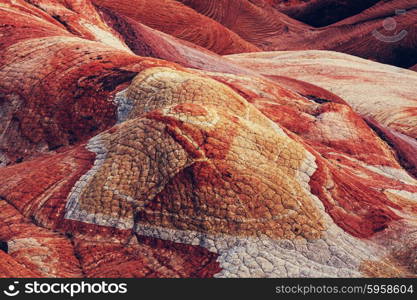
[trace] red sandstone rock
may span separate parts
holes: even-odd
[[[120,277],[125,278],[129,277],[150,278],[202,278],[211,277],[220,271],[219,265],[216,261],[217,255],[212,253],[201,247],[181,244],[145,237],[138,236],[136,240],[128,245],[124,245],[119,243],[96,243],[88,241],[76,241],[75,249],[82,259],[83,269],[87,277],[100,278],[116,278]]]
[[[365,118],[370,127],[374,129],[394,150],[396,152],[398,161],[402,163],[403,167],[410,173],[416,177],[417,177],[417,158],[415,154],[417,150],[417,144],[416,140],[398,132],[392,129],[389,129],[379,124],[371,118]]]
[[[187,67],[212,71],[240,74],[256,74],[250,70],[233,63],[225,58],[210,51],[204,48],[183,40],[174,37],[157,30],[151,28],[141,23],[114,11],[101,7],[100,6],[99,10],[107,24],[119,33],[121,37],[134,53],[140,56],[152,57],[175,62]]]
[[[247,40],[266,51],[279,50],[332,50],[402,67],[408,68],[416,64],[416,25],[417,13],[414,1],[404,0],[379,1],[373,0],[356,2],[340,0],[292,1],[269,1],[254,1],[239,0],[227,1],[212,1],[180,0],[197,11],[218,21]],[[292,16],[298,17],[303,21],[318,26],[329,25],[321,28],[314,28],[293,19],[277,10],[282,10]]]
[[[308,38],[303,41],[306,45],[314,40],[316,42],[308,49],[318,49],[338,51],[368,59],[407,68],[416,64],[416,30],[417,8],[414,1],[406,0],[394,0],[390,1],[381,1],[359,14],[341,21],[326,28],[320,33],[312,39]]]
[[[415,262],[417,198],[415,126],[413,89],[416,73],[330,52],[277,52],[244,54],[222,57],[200,47],[205,45],[195,36],[220,32],[209,48],[222,53],[223,38],[233,40],[225,52],[249,46],[214,21],[203,30],[196,20],[207,19],[173,1],[161,1],[159,11],[163,14],[173,7],[172,14],[149,24],[150,1],[140,1],[134,10],[127,2],[117,6],[109,1],[95,1],[99,8],[86,1],[40,1],[2,1],[0,12],[4,26],[0,27],[0,161],[0,205],[0,242],[5,245],[0,252],[0,273],[5,277],[352,277],[364,276],[375,277],[415,276],[417,271]],[[239,9],[251,16],[281,16],[267,11],[271,2],[234,2]],[[192,34],[187,42],[178,39],[181,26],[165,27],[181,12]],[[264,27],[253,27],[246,37],[255,37]],[[144,22],[176,37],[152,29],[139,22]],[[384,102],[369,103],[369,94]]]
[[[193,10],[173,0],[151,0],[141,1],[137,0],[131,1],[125,0],[116,2],[105,0],[93,0],[96,5],[102,6],[115,11],[151,27],[177,37],[201,46],[219,54],[227,54],[258,51],[258,48],[241,38],[235,33],[227,29],[220,24],[212,20],[197,13]]]
[[[312,82],[321,87],[331,91],[343,99],[352,106],[355,111],[363,116],[372,117],[378,122],[410,137],[417,139],[416,88],[413,84],[417,78],[415,73],[408,70],[381,64],[347,55],[334,52],[320,51],[293,51],[291,52],[268,52],[256,54],[245,54],[227,57],[238,63],[266,75],[283,75],[305,81]],[[299,72],[301,67],[304,72]]]
[[[84,24],[82,28],[107,27],[109,31],[100,30],[100,35],[104,35],[104,39],[96,38],[99,42],[86,40],[94,37],[76,31],[77,37],[54,23],[43,21],[33,15],[20,15],[16,12],[0,7],[0,15],[4,25],[1,30],[6,43],[2,44],[0,58],[2,82],[0,84],[0,104],[3,111],[0,128],[7,133],[0,142],[0,150],[9,162],[20,161],[37,153],[84,141],[91,136],[115,123],[115,106],[110,100],[112,95],[147,65],[167,65],[167,62],[144,59],[134,55],[111,31],[104,22],[88,23],[83,15],[71,18],[75,24]],[[64,16],[68,13],[61,4],[53,3],[57,6],[46,6],[52,16],[61,16],[60,7]],[[39,106],[40,102],[45,102],[49,105]],[[65,25],[71,21],[64,21]]]
[[[41,275],[37,273],[27,268],[26,268],[20,264],[10,256],[1,251],[0,252],[0,259],[1,263],[0,268],[0,278],[33,278],[39,276]]]
[[[339,22],[320,29],[309,32],[304,32],[295,38],[290,36],[283,39],[281,44],[273,50],[290,50],[313,49],[338,51],[372,60],[407,68],[416,64],[416,28],[417,10],[414,1],[406,0],[392,0],[390,1],[380,1],[375,5],[356,15],[350,17]]]
[[[310,31],[310,27],[302,23],[290,18],[284,14],[274,10],[271,6],[266,3],[259,5],[260,3],[244,0],[218,0],[214,1],[180,0],[185,4],[191,7],[197,11],[217,21],[239,35],[239,36],[264,50],[271,50],[281,46],[280,43],[284,42],[285,36],[296,38],[305,31]]]
[[[55,233],[51,231],[35,225],[27,219],[23,218],[20,213],[10,204],[3,200],[0,203],[1,208],[0,235],[0,239],[8,244],[8,259],[10,266],[16,265],[15,269],[9,269],[7,265],[3,266],[3,260],[1,265],[6,268],[6,276],[13,277],[29,276],[38,277],[81,277],[82,273],[79,262],[75,256],[73,246],[68,238],[63,235]]]

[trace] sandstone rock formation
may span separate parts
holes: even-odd
[[[235,33],[227,29],[220,24],[173,0],[122,0],[117,2],[108,0],[94,0],[93,2],[98,5],[122,14],[151,27],[206,48],[218,54],[227,54],[258,51],[258,48],[244,40]]]
[[[340,53],[320,51],[292,51],[290,52],[265,52],[258,54],[248,54],[228,56],[233,60],[244,66],[249,67],[266,76],[284,75],[309,82],[313,82],[317,85],[334,93],[350,104],[355,111],[363,116],[374,118],[378,122],[412,138],[417,138],[417,121],[416,98],[417,88],[413,83],[417,80],[415,72],[404,69],[376,63]]]
[[[261,1],[231,0],[202,1],[194,0],[180,0],[185,4],[191,7],[200,13],[212,18],[239,35],[239,36],[264,50],[271,50],[282,46],[281,43],[285,42],[285,39],[296,38],[306,32],[310,31],[312,28],[285,15],[275,10],[266,2]]]
[[[158,1],[158,10],[152,10],[151,1],[59,0],[0,0],[0,277],[415,277],[417,273],[417,179],[416,72],[329,51],[258,52],[256,38],[270,24],[282,23],[282,14],[272,9],[273,1],[220,1],[253,20],[267,13],[264,25],[237,33],[245,19],[237,15],[239,22],[222,26],[226,10],[214,11],[213,21],[185,5],[198,9],[196,1]],[[284,17],[303,31],[308,26]]]
[[[409,68],[417,63],[416,42],[417,27],[416,23],[417,15],[417,4],[412,0],[398,0],[378,1],[374,0],[360,1],[330,0],[290,1],[273,1],[259,0],[255,1],[237,0],[207,1],[189,0],[180,0],[199,12],[214,19],[265,51],[280,50],[332,50],[402,67]],[[299,17],[305,24],[288,17],[285,13],[292,17]],[[312,24],[321,28],[315,28],[306,24]]]

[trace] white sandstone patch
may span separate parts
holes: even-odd
[[[111,33],[102,29],[99,27],[91,23],[90,23],[83,20],[80,23],[81,27],[82,26],[91,32],[91,33],[97,40],[97,41],[117,49],[120,50],[126,51],[130,53],[132,53],[132,52],[128,46],[126,45],[119,39]]]
[[[65,218],[71,220],[104,226],[112,227],[120,229],[130,229],[134,226],[133,219],[129,218],[125,218],[115,217],[98,213],[94,213],[94,214],[82,209],[80,199],[82,193],[89,185],[94,177],[103,165],[107,156],[107,149],[100,139],[100,136],[96,136],[89,141],[87,148],[90,151],[96,153],[96,158],[93,167],[79,179],[72,189],[67,199]]]

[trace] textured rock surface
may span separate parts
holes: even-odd
[[[187,0],[180,0],[185,4],[193,8],[198,12],[207,16],[217,21],[236,33],[244,39],[265,50],[271,50],[277,47],[283,42],[285,37],[297,37],[305,31],[310,31],[310,27],[287,16],[275,10],[267,3],[261,1],[255,2],[244,0],[223,0],[209,1]]]
[[[300,40],[292,39],[287,46],[275,48],[274,50],[289,50],[310,49],[331,50],[345,53],[380,62],[394,65],[406,68],[413,66],[417,63],[416,43],[417,25],[416,21],[417,17],[417,4],[412,0],[393,0],[389,1],[381,1],[361,13],[311,33],[306,32]]]
[[[199,45],[219,54],[227,54],[258,51],[257,47],[244,40],[235,33],[227,29],[218,23],[173,0],[122,0],[117,2],[109,0],[93,0],[94,3],[125,15],[148,26],[193,43]]]
[[[262,52],[253,44],[266,46],[269,25],[284,32],[282,22],[302,32],[310,28],[271,9],[277,1],[218,1],[232,6],[215,7],[195,1],[159,1],[159,11],[151,10],[155,1],[110,1],[64,0],[11,1],[1,0],[0,8],[0,277],[400,277],[416,277],[417,152],[415,72],[328,51]],[[207,49],[220,53],[257,52],[222,57]],[[212,21],[183,4],[191,6],[217,20]],[[226,23],[234,10],[236,23]]]
[[[180,0],[197,11],[218,21],[247,40],[266,51],[281,50],[306,50],[313,49],[338,51],[372,60],[407,68],[417,64],[416,41],[417,27],[417,4],[412,0],[398,0],[378,1],[374,0],[358,1],[334,0],[286,1],[273,1],[259,0],[255,1],[239,0],[206,1],[190,0]],[[308,23],[305,24],[288,17],[285,13],[293,17],[297,17]],[[329,25],[317,29],[306,24],[319,26]]]

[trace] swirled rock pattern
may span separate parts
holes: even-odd
[[[181,0],[181,2],[193,8],[198,12],[215,20],[239,35],[239,36],[264,50],[269,49],[273,49],[283,42],[283,36],[291,36],[295,37],[305,31],[310,30],[310,27],[287,16],[281,13],[262,1],[230,0],[205,1],[191,0]]]
[[[293,52],[274,52],[257,54],[251,54],[229,57],[241,64],[256,70],[265,75],[284,75],[311,82],[331,91],[341,97],[351,105],[353,109],[362,115],[374,118],[378,122],[413,138],[417,138],[417,106],[416,87],[412,84],[417,78],[415,72],[403,69],[375,63],[362,59],[338,53],[317,51],[295,51]],[[298,72],[299,68],[303,68],[304,72]],[[399,99],[394,101],[391,99]]]
[[[274,10],[278,1],[219,1],[219,7],[196,1],[158,1],[159,11],[152,10],[152,1],[52,0],[1,0],[0,8],[0,277],[382,277],[416,277],[417,153],[414,92],[415,72],[328,51],[258,52],[271,28],[286,33],[284,23],[288,22],[290,35],[312,29]],[[222,57],[217,54],[255,52]],[[229,21],[233,11],[237,12],[234,23]],[[251,28],[254,19],[261,26]]]
[[[392,0],[382,1],[372,0],[358,1],[334,0],[273,1],[261,0],[252,1],[242,0],[210,0],[206,1],[190,0],[179,0],[200,13],[212,18],[238,34],[244,39],[254,44],[265,51],[288,50],[330,50],[349,54],[372,60],[407,68],[417,64],[416,41],[416,35],[417,3],[412,0]],[[292,18],[298,18],[300,22]]]
[[[201,46],[219,54],[230,54],[235,53],[259,51],[257,47],[251,44],[232,31],[229,30],[220,24],[209,18],[204,16],[174,0],[132,0],[124,0],[116,2],[105,0],[94,0],[93,2],[98,5],[122,14],[151,27],[177,37]]]

